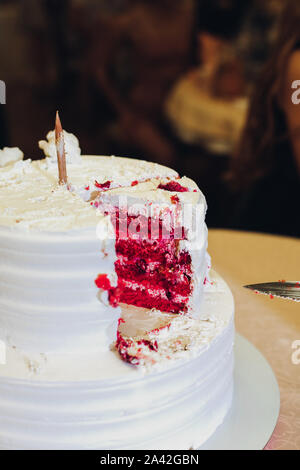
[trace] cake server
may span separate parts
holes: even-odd
[[[249,285],[244,286],[244,287],[252,290],[257,293],[260,293],[268,295],[272,298],[274,296],[295,301],[300,302],[300,281],[279,281],[277,282],[273,282],[257,284]]]

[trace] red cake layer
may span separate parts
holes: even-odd
[[[186,274],[187,269],[180,270],[180,265],[178,270],[162,266],[155,267],[149,264],[142,259],[135,258],[132,262],[124,263],[126,262],[118,260],[115,264],[118,277],[127,280],[132,280],[134,276],[136,282],[141,283],[145,281],[153,283],[161,287],[167,287],[166,284],[171,285],[176,285],[179,290],[183,293],[182,289],[184,289],[184,293],[187,293],[187,286],[189,289],[190,278],[189,274]],[[155,262],[155,266],[159,264]]]
[[[174,313],[185,312],[187,309],[188,295],[183,296],[176,291],[176,289],[162,288],[159,287],[153,283],[143,284],[141,283],[137,289],[128,286],[125,280],[120,279],[118,285],[121,290],[119,300],[123,303],[151,309],[152,308],[165,312]]]
[[[179,250],[178,231],[174,237],[174,227],[169,231],[167,240],[164,236],[164,222],[160,219],[156,225],[159,229],[155,239],[151,239],[151,219],[139,216],[129,216],[123,213],[114,212],[114,222],[116,233],[116,249],[117,259],[115,267],[118,278],[118,284],[116,288],[108,285],[107,280],[102,277],[96,281],[97,287],[108,290],[110,303],[115,306],[120,302],[146,308],[155,308],[162,311],[173,313],[186,312],[188,300],[191,293],[191,258],[188,252]],[[138,219],[142,227],[141,234],[137,233],[132,234],[128,228]],[[123,233],[126,226],[127,233]],[[123,223],[126,216],[126,224]],[[185,235],[181,234],[181,240]],[[122,217],[123,222],[119,223]]]
[[[179,183],[176,181],[172,181],[165,184],[161,184],[157,187],[160,189],[166,190],[172,192],[188,192],[189,190],[188,188],[183,186]]]

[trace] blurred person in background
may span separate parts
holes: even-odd
[[[253,95],[245,129],[237,152],[231,163],[231,170],[228,176],[232,186],[236,191],[239,202],[231,224],[233,228],[296,236],[300,236],[300,221],[299,212],[300,190],[300,105],[293,103],[292,96],[295,91],[292,87],[293,82],[300,79],[300,2],[296,0],[286,0],[286,5],[281,17],[277,38],[273,53],[266,65],[256,85]]]
[[[232,56],[242,64],[247,82],[250,86],[255,82],[267,60],[276,38],[277,24],[278,17],[281,13],[284,0],[201,0],[198,17],[199,61],[206,66],[210,65],[217,76],[219,73],[218,64],[223,62],[226,49],[230,48]],[[231,74],[233,83],[238,73]]]
[[[245,99],[241,104],[241,100],[246,94],[246,86],[243,68],[243,62],[237,56],[232,43],[235,38],[245,10],[245,4],[237,0],[202,0],[198,5],[198,19],[195,34],[197,42],[197,52],[198,64],[194,67],[189,69],[176,83],[167,99],[165,106],[166,113],[179,138],[189,145],[198,145],[214,155],[229,155],[237,140],[243,127],[246,110]]]
[[[172,88],[165,103],[165,112],[171,126],[178,139],[181,158],[178,166],[181,173],[192,176],[206,194],[210,210],[207,215],[207,221],[210,227],[223,226],[228,215],[226,209],[231,206],[228,200],[229,192],[221,180],[221,176],[228,167],[228,161],[238,141],[245,122],[247,110],[247,86],[243,61],[236,52],[235,43],[245,16],[251,3],[251,0],[198,0],[194,34],[196,46],[196,63],[180,77]]]
[[[233,46],[238,57],[242,60],[248,85],[251,89],[256,82],[268,58],[276,39],[277,31],[278,19],[282,11],[285,0],[247,0],[240,3],[245,4],[245,8],[239,28],[237,36],[234,41]]]
[[[257,76],[265,63],[274,41],[274,34],[282,0],[246,0],[242,2],[238,0],[203,0],[198,2],[197,41],[198,46],[197,50],[198,64],[196,68],[191,69],[178,80],[167,101],[166,108],[167,115],[180,137],[188,143],[200,144],[208,150],[212,155],[217,154],[228,156],[232,153],[240,137],[246,118],[248,96],[249,92],[256,82]]]

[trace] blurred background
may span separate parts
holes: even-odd
[[[37,159],[43,157],[37,144],[54,126],[55,110],[59,109],[64,128],[78,137],[83,154],[112,154],[146,159],[167,165],[194,179],[207,197],[209,210],[207,216],[208,226],[248,230],[295,236],[300,236],[300,106],[291,96],[300,96],[292,85],[300,76],[300,0],[0,0],[0,79],[6,82],[6,105],[0,105],[0,146],[19,146],[27,158]]]

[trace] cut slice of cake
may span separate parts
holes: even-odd
[[[115,268],[118,279],[118,286],[111,288],[105,277],[101,274],[96,280],[96,285],[100,288],[108,290],[110,299],[115,305],[119,302],[146,308],[155,308],[163,312],[192,314],[199,310],[203,283],[208,269],[206,256],[207,240],[207,230],[205,224],[206,203],[204,197],[194,182],[188,178],[168,179],[155,178],[143,183],[136,182],[135,186],[100,190],[94,203],[100,212],[110,216],[116,233],[116,257]]]

